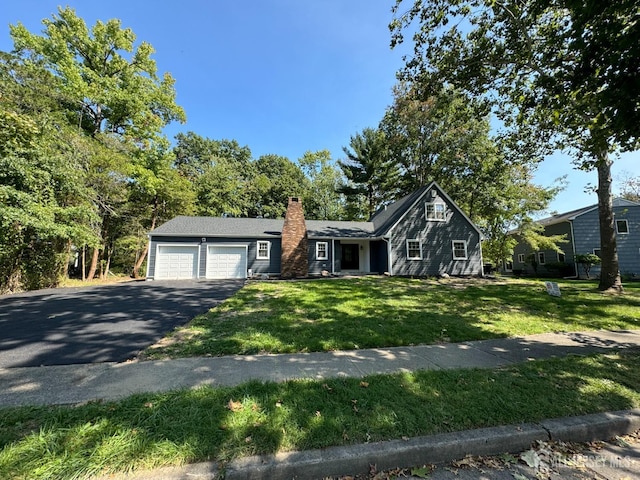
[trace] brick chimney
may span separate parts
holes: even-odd
[[[308,250],[307,233],[302,204],[301,199],[297,197],[290,197],[289,199],[282,232],[281,276],[284,278],[305,277],[308,275]]]

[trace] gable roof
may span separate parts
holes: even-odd
[[[536,221],[539,224],[545,226],[549,226],[568,221],[571,221],[580,216],[598,209],[598,204],[588,206],[567,212],[553,215]],[[621,198],[615,198],[613,201],[613,207],[627,207],[640,206],[640,204]]]
[[[343,221],[305,220],[308,236],[312,238],[379,238],[387,234],[426,193],[433,188],[437,188],[441,195],[453,204],[474,229],[479,232],[478,228],[457,206],[453,201],[434,181],[427,185],[377,211],[369,221]],[[251,238],[280,237],[284,223],[284,219],[245,218],[191,216],[178,216],[149,232],[149,236],[168,237],[222,237]]]
[[[432,186],[430,185],[424,186],[412,193],[380,209],[371,217],[370,221],[373,225],[375,233],[379,236],[381,236],[386,233],[421,196]]]

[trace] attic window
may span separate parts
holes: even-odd
[[[445,221],[445,203],[426,203],[425,205],[426,215],[426,219],[432,221]]]
[[[629,229],[628,222],[625,218],[621,220],[616,220],[616,232],[619,234],[627,234],[629,233]]]

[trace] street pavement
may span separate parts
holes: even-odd
[[[0,406],[59,404],[75,404],[95,400],[117,400],[135,393],[164,391],[208,385],[214,386],[235,385],[251,380],[280,382],[300,378],[320,379],[338,377],[361,377],[372,374],[411,371],[423,369],[492,368],[556,356],[581,355],[640,347],[640,330],[624,331],[598,331],[546,334],[471,342],[377,349],[284,355],[254,355],[113,363],[7,368],[0,369]],[[605,440],[640,430],[640,409],[527,424],[499,427],[410,439],[239,459],[225,465],[225,479],[275,479],[336,477],[368,472],[373,463],[380,469],[447,462],[470,455],[485,455],[526,451],[533,444],[552,440],[571,441]],[[174,469],[165,469],[106,479],[219,479],[220,473],[215,463],[201,463]],[[626,457],[630,463],[601,462],[608,466],[624,467],[630,471],[626,478],[640,478],[638,459],[640,448],[637,444]],[[492,476],[461,477],[454,478],[501,478]]]

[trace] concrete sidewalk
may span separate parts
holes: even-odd
[[[598,331],[535,335],[524,337],[459,343],[378,349],[285,355],[260,355],[178,359],[174,360],[0,369],[0,407],[21,405],[74,404],[94,400],[116,400],[135,393],[156,392],[207,385],[230,386],[253,380],[279,382],[299,378],[360,377],[371,374],[425,369],[492,368],[556,356],[579,355],[640,347],[640,330],[626,331]],[[374,463],[378,469],[415,466],[450,461],[469,455],[485,455],[520,452],[529,449],[534,442],[551,440],[578,441],[604,440],[640,429],[640,409],[475,430],[408,439],[238,459],[226,465],[223,474],[214,461],[124,475],[108,475],[109,480],[184,480],[227,479],[308,479],[367,473]],[[604,470],[592,470],[585,477],[582,470],[567,466],[558,478],[576,479],[595,478],[626,478],[640,477],[640,444],[627,449],[622,460],[617,449],[607,461],[598,453],[592,457],[607,466],[615,466],[612,476],[604,475]],[[496,470],[483,477],[467,476],[463,478],[515,478],[512,472]],[[462,478],[441,469],[433,478],[444,479]],[[537,472],[519,470],[524,478]]]
[[[518,338],[510,338],[458,343],[362,350],[282,355],[259,355],[187,358],[171,360],[0,369],[0,406],[56,404],[73,404],[96,400],[117,400],[136,393],[157,392],[208,385],[215,386],[232,386],[252,380],[280,382],[300,378],[321,379],[335,377],[361,377],[366,375],[425,369],[492,368],[538,359],[575,354],[584,355],[616,349],[640,347],[640,330],[625,331],[598,331],[535,335]]]

